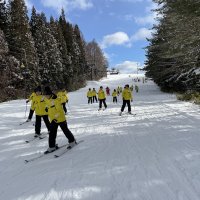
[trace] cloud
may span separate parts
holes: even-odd
[[[113,68],[120,69],[118,70],[122,73],[127,73],[125,74],[132,73],[136,73],[138,72],[138,68],[142,68],[140,65],[140,63],[133,61],[125,61],[121,63],[114,66],[116,67]]]
[[[31,0],[25,0],[25,4],[26,4],[28,10],[31,10],[33,6],[33,2],[32,4]]]
[[[147,38],[151,38],[152,36],[152,30],[150,30],[146,28],[140,28],[136,33],[131,36],[131,41],[135,42],[133,41],[145,40]]]
[[[85,10],[90,8],[94,6],[93,5],[91,1],[92,0],[72,0],[74,1],[70,0],[41,0],[41,2],[43,5],[43,6],[52,8],[58,11],[59,13],[62,8],[64,8],[66,12],[67,11],[68,11],[76,9]]]
[[[156,23],[155,19],[156,17],[156,13],[152,13],[148,15],[143,17],[134,17],[134,20],[137,24],[142,25],[150,24],[151,25]]]
[[[130,42],[130,38],[129,37],[126,33],[122,32],[116,32],[116,33],[104,36],[101,45],[102,48],[106,48],[113,45],[130,45],[129,42]]]

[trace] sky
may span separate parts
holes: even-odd
[[[136,70],[143,67],[146,58],[145,55],[145,48],[148,44],[146,38],[151,38],[152,27],[155,23],[155,13],[151,10],[156,8],[156,4],[153,3],[152,0],[25,0],[30,13],[33,4],[38,12],[44,12],[47,17],[51,16],[58,18],[60,14],[61,8],[64,8],[66,15],[66,19],[72,23],[78,25],[86,41],[89,42],[95,39],[102,49],[109,63],[109,68],[114,68],[118,69],[123,73],[143,73]]]

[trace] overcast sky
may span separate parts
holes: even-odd
[[[137,65],[139,66],[143,66],[145,59],[145,48],[147,44],[146,38],[151,37],[151,28],[154,22],[155,14],[151,10],[157,7],[151,0],[26,0],[26,2],[29,12],[33,4],[39,13],[42,11],[49,17],[51,15],[58,19],[61,8],[65,9],[67,20],[74,24],[78,24],[83,34],[86,41],[88,42],[94,39],[97,41],[102,48],[109,62],[109,68],[119,68],[121,72],[127,73],[136,72]]]

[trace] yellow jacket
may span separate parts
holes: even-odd
[[[33,107],[35,111],[36,115],[37,115],[41,116],[46,115],[48,114],[45,109],[46,107],[45,97],[42,95],[36,95],[33,100]]]
[[[35,94],[37,93],[33,92],[28,99],[30,102],[31,100],[31,110],[34,110],[33,101],[34,103],[34,97],[37,95]]]
[[[117,97],[117,92],[115,91],[116,92],[113,91],[112,95],[113,97]]]
[[[96,96],[97,93],[96,90],[92,90],[92,96]]]
[[[61,99],[62,103],[66,103],[68,100],[67,92],[65,91],[61,91],[57,93],[57,97]]]
[[[51,123],[54,119],[56,123],[58,123],[66,121],[65,113],[64,112],[61,99],[57,97],[56,99],[47,99],[47,98],[45,99],[46,105],[46,106],[48,109],[48,115]]]
[[[98,99],[100,99],[101,100],[106,98],[104,90],[101,90],[101,88],[98,92]]]
[[[91,90],[87,92],[87,97],[92,97],[93,96],[93,92]]]
[[[130,89],[125,88],[122,92],[122,96],[123,100],[132,100],[133,99],[132,94],[130,90]]]

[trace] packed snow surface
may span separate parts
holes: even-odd
[[[0,107],[0,200],[200,200],[200,107],[191,103],[178,101],[174,95],[161,92],[157,86],[151,81],[134,83],[134,75],[111,75],[99,82],[90,81],[86,87],[74,92],[69,93],[68,114],[67,119],[69,128],[73,133],[77,141],[84,140],[83,142],[59,158],[54,158],[54,153],[45,156],[26,165],[25,160],[39,155],[48,148],[48,137],[25,144],[25,141],[33,137],[34,133],[33,121],[19,126],[19,123],[25,121],[29,110],[29,105],[26,112],[26,105],[25,100],[19,100],[1,103]],[[127,107],[122,116],[118,116],[122,103],[121,96],[118,97],[118,104],[113,104],[111,95],[106,97],[108,108],[104,111],[98,111],[98,102],[88,106],[86,94],[89,87],[98,89],[101,84],[104,88],[109,86],[112,90],[118,86],[124,87],[125,84],[138,84],[140,93],[133,93],[132,112],[137,115],[127,115]],[[58,145],[66,144],[67,140],[59,128],[57,140]],[[43,123],[42,132],[47,132]]]

